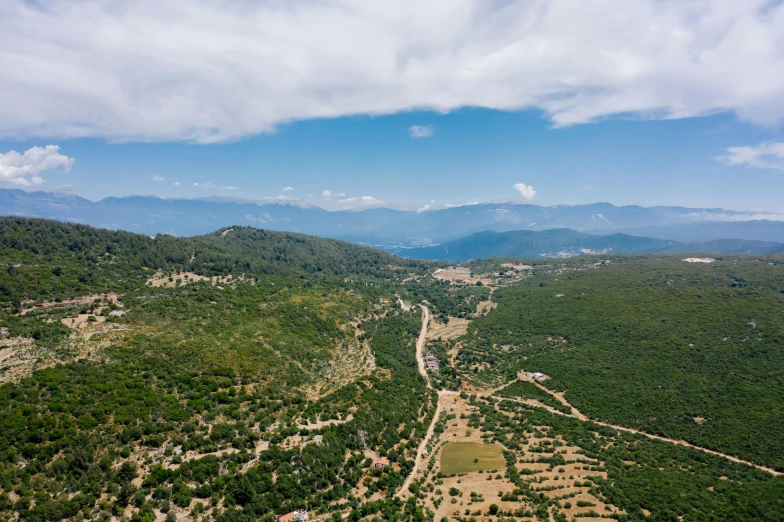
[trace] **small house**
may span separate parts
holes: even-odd
[[[390,463],[389,459],[386,457],[379,457],[375,462],[374,467],[377,469],[385,469],[389,467]]]
[[[288,513],[277,518],[278,522],[308,522],[309,518],[307,512],[303,510],[299,510]]]

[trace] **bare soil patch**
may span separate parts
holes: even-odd
[[[504,263],[502,266],[509,268],[510,268],[516,271],[527,270],[533,270],[533,267],[529,265],[525,265],[520,263]]]
[[[431,321],[430,327],[427,336],[430,339],[452,340],[462,336],[467,332],[470,321],[471,320],[452,317],[449,317],[447,323],[445,324],[438,321]]]
[[[485,275],[474,275],[469,268],[459,267],[450,267],[445,269],[439,269],[434,272],[433,276],[437,279],[445,280],[455,284],[459,284],[476,285],[479,281],[484,285],[494,284],[495,280]]]
[[[203,276],[190,272],[182,272],[178,274],[168,274],[158,271],[152,277],[148,279],[147,284],[154,287],[174,287],[200,281],[211,281],[210,277]],[[222,282],[225,278],[216,278],[217,281]]]

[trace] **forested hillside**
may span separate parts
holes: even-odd
[[[237,227],[194,238],[150,237],[40,220],[5,218],[0,219],[0,247],[5,266],[0,278],[1,292],[0,389],[0,517],[36,520],[123,517],[139,520],[204,514],[216,520],[263,520],[305,506],[328,514],[358,507],[360,490],[381,499],[401,483],[410,466],[411,450],[423,435],[434,405],[416,371],[413,344],[419,325],[418,312],[401,313],[393,299],[401,280],[433,270],[431,264],[403,260],[390,254],[337,241]],[[396,464],[385,473],[370,473],[370,456],[385,454]],[[397,514],[403,505],[391,500],[363,508]]]
[[[520,369],[544,373],[551,377],[544,383],[553,390],[565,391],[565,397],[589,417],[685,440],[784,470],[784,284],[784,258],[750,258],[727,256],[712,263],[687,263],[674,256],[617,257],[594,265],[593,261],[542,262],[533,269],[539,275],[493,294],[499,306],[484,318],[474,321],[457,360],[466,373],[488,383],[512,380]]]
[[[528,260],[487,260],[460,267],[403,259],[380,251],[331,240],[238,227],[190,238],[151,237],[40,220],[0,218],[0,250],[4,262],[0,290],[0,520],[265,521],[305,508],[312,520],[449,522],[568,521],[606,517],[621,520],[780,520],[784,511],[784,480],[760,464],[783,470],[784,258],[727,256],[709,263],[691,264],[672,256],[615,256]],[[475,457],[441,449],[453,441],[483,450]],[[455,473],[440,463],[456,453],[471,469]],[[440,367],[426,371],[421,356],[432,351]],[[542,381],[524,380],[521,370],[548,374]],[[684,439],[696,445],[690,449],[651,434]],[[704,450],[715,449],[750,462],[734,462]],[[483,469],[485,456],[495,452],[494,469]]]
[[[112,291],[133,288],[148,278],[147,270],[186,270],[204,276],[224,276],[230,274],[243,274],[248,277],[297,275],[310,278],[330,276],[379,279],[383,280],[407,274],[410,269],[419,274],[431,264],[402,259],[375,249],[360,247],[349,243],[292,233],[274,232],[246,227],[223,229],[211,234],[186,238],[160,235],[153,238],[127,232],[103,230],[51,221],[16,218],[0,218],[0,255],[7,265],[7,270],[0,274],[0,297],[4,302],[71,297],[87,291]]]

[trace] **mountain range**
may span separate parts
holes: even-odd
[[[719,254],[749,254],[758,255],[784,252],[784,243],[729,239],[698,243],[686,243],[670,240],[622,234],[593,235],[568,229],[552,229],[543,231],[523,231],[500,232],[489,231],[472,234],[466,237],[433,246],[393,250],[398,254],[415,259],[440,260],[451,262],[495,258],[573,257],[579,255],[621,253],[631,254],[704,252]]]
[[[378,208],[355,211],[330,211],[302,201],[255,201],[237,198],[164,199],[153,196],[108,197],[96,202],[71,194],[0,189],[0,215],[44,218],[153,235],[163,233],[179,236],[202,234],[227,226],[244,225],[279,231],[297,232],[355,242],[395,251],[400,248],[430,246],[456,240],[479,232],[540,231],[557,228],[566,228],[586,234],[603,235],[620,233],[688,243],[735,239],[784,243],[784,216],[715,208],[616,206],[609,203],[545,206],[508,202],[475,204],[423,212]]]

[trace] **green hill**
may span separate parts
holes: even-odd
[[[371,451],[388,451],[400,445],[398,470],[373,478],[375,490],[396,487],[411,467],[408,441],[415,448],[434,405],[417,373],[413,347],[419,326],[418,312],[400,313],[391,300],[402,279],[433,269],[429,263],[407,261],[383,252],[346,243],[294,234],[238,228],[190,238],[150,237],[49,221],[1,218],[0,249],[5,268],[0,275],[1,378],[0,395],[0,518],[28,520],[121,517],[127,508],[136,520],[148,520],[157,511],[221,502],[255,519],[306,507],[326,510],[349,493],[364,474],[357,431],[367,433],[364,442]],[[282,444],[300,436],[323,438],[322,444],[295,446]]]

